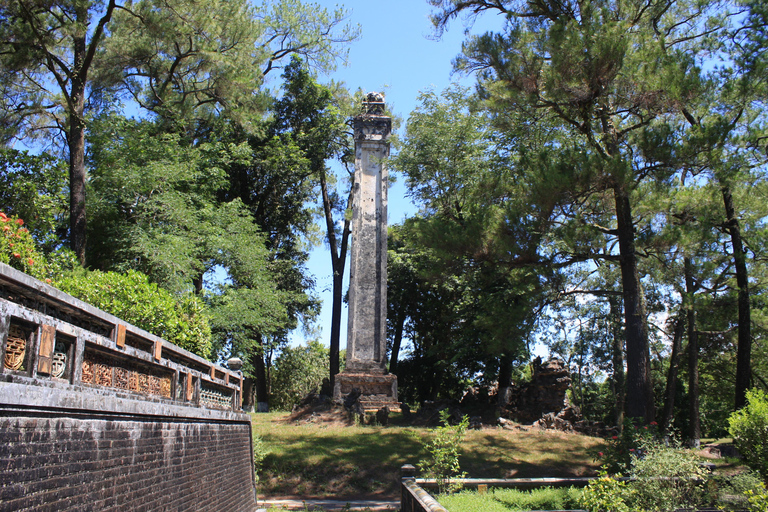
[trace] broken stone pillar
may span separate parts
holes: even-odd
[[[363,103],[364,111],[353,119],[355,147],[355,169],[353,207],[346,369],[335,378],[334,401],[341,402],[352,390],[359,389],[361,405],[368,410],[397,406],[397,377],[386,372],[387,257],[387,197],[388,175],[384,160],[389,156],[389,137],[391,130],[391,118],[384,113],[384,97],[378,93],[369,93]]]

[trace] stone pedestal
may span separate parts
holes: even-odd
[[[391,410],[400,410],[400,405],[397,398],[397,378],[394,374],[350,373],[345,372],[336,375],[333,398],[335,402],[341,402],[354,390],[360,391],[360,403],[366,411],[376,411],[386,406]]]

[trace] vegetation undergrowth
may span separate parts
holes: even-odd
[[[498,512],[544,510],[565,510],[577,508],[578,500],[581,494],[581,490],[576,488],[552,488],[548,487],[526,491],[513,489],[490,489],[485,493],[481,494],[474,490],[464,490],[456,493],[439,496],[439,502],[450,512]]]
[[[258,489],[259,496],[290,496],[338,498],[368,496],[398,499],[400,470],[403,464],[414,464],[428,456],[424,444],[432,438],[432,431],[426,427],[399,426],[400,416],[392,413],[389,427],[367,425],[349,426],[344,423],[315,419],[290,422],[284,412],[253,414],[253,434],[260,437],[267,451],[260,470]],[[596,438],[553,431],[511,431],[495,428],[467,430],[458,453],[461,468],[474,478],[545,477],[570,477],[595,475],[598,468],[590,453],[604,442]]]
[[[462,486],[454,480],[457,479],[466,478],[466,472],[461,472],[459,458],[459,452],[467,430],[469,422],[468,416],[463,416],[457,425],[450,425],[450,413],[448,409],[443,409],[440,413],[441,425],[434,430],[433,438],[426,443],[425,448],[429,455],[426,459],[419,461],[418,465],[423,477],[436,479],[439,493],[454,492]]]

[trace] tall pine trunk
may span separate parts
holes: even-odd
[[[681,311],[675,321],[672,348],[667,376],[665,391],[665,399],[660,424],[661,432],[668,433],[674,417],[675,397],[677,389],[677,384],[679,368],[679,363],[682,350],[682,341],[685,330],[685,317],[682,311]]]
[[[627,390],[625,408],[626,414],[631,418],[640,418],[647,422],[654,421],[654,404],[650,373],[650,353],[646,320],[646,309],[637,267],[637,256],[635,250],[635,241],[629,193],[624,185],[620,184],[614,187],[614,194],[619,245],[626,343],[627,381]]]
[[[698,362],[699,352],[697,323],[694,294],[696,290],[693,275],[691,258],[685,257],[684,262],[684,267],[686,287],[687,305],[688,347],[689,359],[688,363],[689,379],[689,414],[690,418],[689,429],[689,435],[691,446],[699,448],[701,433],[700,426],[699,403],[699,383]]]
[[[71,75],[71,89],[69,98],[68,113],[67,141],[69,153],[70,213],[70,244],[81,265],[85,266],[86,230],[86,203],[85,134],[86,129],[84,117],[86,82],[86,70],[85,65],[87,46],[84,32],[73,36],[73,67]],[[78,21],[83,22],[83,26],[87,26],[87,7],[85,3],[77,12]]]
[[[615,399],[615,419],[617,427],[622,428],[624,419],[625,387],[624,356],[624,338],[621,327],[621,320],[620,301],[615,297],[611,297],[610,302],[610,309],[613,341],[612,346],[612,362],[613,370],[612,383]]]
[[[746,405],[746,391],[750,388],[751,378],[751,323],[748,273],[746,263],[746,257],[742,242],[739,223],[735,211],[730,185],[721,180],[721,189],[726,215],[726,228],[730,235],[731,239],[738,291],[738,332],[737,361],[735,391],[735,407],[738,409]]]

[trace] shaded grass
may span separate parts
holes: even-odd
[[[383,497],[394,499],[398,496],[400,467],[409,463],[415,465],[426,456],[423,446],[431,435],[430,429],[421,427],[346,426],[336,423],[285,422],[286,413],[253,414],[253,432],[263,440],[268,450],[260,472],[259,495],[271,496],[333,497],[339,499],[358,497]],[[533,429],[527,432],[506,430],[494,427],[468,432],[462,447],[460,462],[463,471],[473,478],[501,478],[566,477],[595,475],[598,466],[588,453],[603,444],[602,440],[579,435]]]

